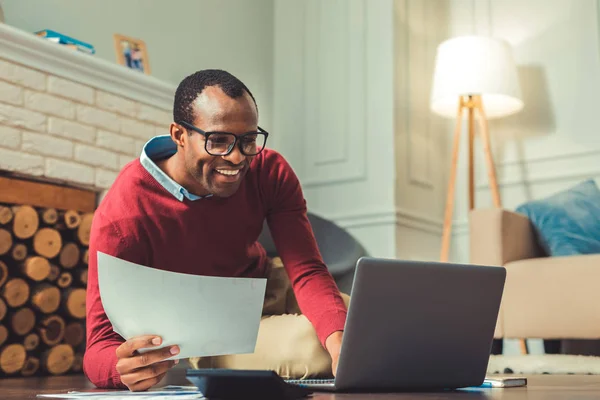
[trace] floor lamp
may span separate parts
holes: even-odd
[[[517,71],[510,46],[506,41],[484,36],[465,36],[450,39],[440,44],[437,50],[431,101],[431,111],[446,117],[456,118],[442,238],[441,261],[448,261],[454,204],[456,177],[463,118],[468,122],[468,175],[469,211],[475,207],[474,159],[475,120],[479,128],[479,132],[482,145],[494,207],[501,207],[500,197],[491,149],[487,119],[502,117],[519,112],[523,107]],[[527,352],[525,340],[521,340],[521,352]]]
[[[491,149],[487,120],[516,113],[523,108],[516,66],[512,54],[511,48],[506,41],[484,36],[464,36],[447,40],[438,46],[436,57],[430,109],[437,114],[456,120],[442,240],[441,261],[447,261],[449,257],[450,238],[454,205],[456,175],[463,118],[468,120],[468,153],[469,211],[475,207],[474,158],[475,120],[479,126],[479,129],[493,201],[496,207],[501,207],[500,199]]]

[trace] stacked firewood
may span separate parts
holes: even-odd
[[[62,375],[71,372],[81,372],[85,342],[86,291],[89,237],[93,214],[67,210],[58,210],[50,208],[36,208],[26,205],[0,204],[0,376]]]

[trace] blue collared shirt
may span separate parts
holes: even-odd
[[[170,135],[159,135],[149,140],[143,147],[140,157],[140,161],[142,165],[151,175],[156,181],[162,185],[165,189],[179,200],[183,201],[184,197],[192,201],[212,196],[212,194],[204,196],[198,196],[191,193],[171,178],[160,169],[153,160],[160,159],[170,156],[176,153],[177,149],[176,145],[172,140]]]

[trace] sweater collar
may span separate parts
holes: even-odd
[[[171,178],[158,167],[154,161],[155,160],[171,156],[176,153],[177,149],[176,145],[171,139],[170,135],[160,135],[152,138],[143,147],[140,157],[140,161],[142,165],[159,184],[180,201],[183,201],[184,197],[192,201],[212,196],[211,194],[204,196],[198,196],[190,192]]]

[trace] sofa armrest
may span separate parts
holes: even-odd
[[[502,266],[509,262],[543,256],[543,252],[537,242],[533,228],[529,219],[525,215],[502,209],[494,208],[490,209],[474,209],[469,212],[470,242],[470,263],[474,264]]]

